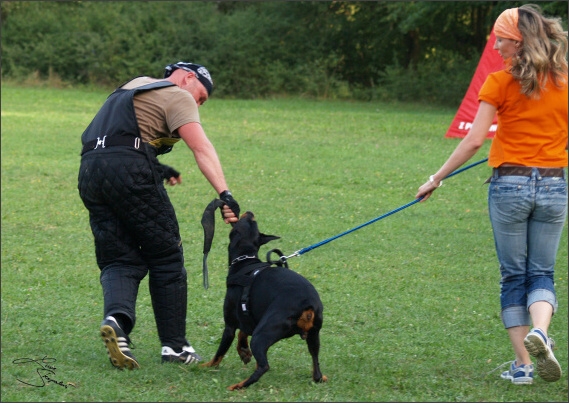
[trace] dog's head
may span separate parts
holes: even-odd
[[[229,235],[230,240],[228,248],[230,262],[237,257],[244,255],[252,255],[257,256],[261,246],[273,240],[280,239],[280,236],[267,235],[260,232],[254,215],[250,210],[242,214],[238,222],[234,223],[231,231]]]

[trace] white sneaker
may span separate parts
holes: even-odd
[[[192,346],[184,346],[181,352],[177,353],[171,348],[167,346],[163,346],[161,353],[162,358],[162,362],[177,362],[185,364],[189,364],[196,363],[200,362],[202,359],[195,351]]]
[[[537,374],[543,379],[548,382],[554,382],[560,379],[562,372],[561,368],[552,351],[553,343],[551,339],[547,337],[543,331],[538,328],[533,328],[524,339],[525,347],[529,354],[535,357],[537,361],[536,368]]]
[[[509,370],[502,373],[501,376],[502,379],[510,380],[513,384],[522,385],[533,384],[533,371],[534,367],[530,364],[526,365],[515,366],[515,361],[513,361],[510,366]]]

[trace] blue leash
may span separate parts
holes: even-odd
[[[281,256],[281,260],[284,261],[290,257],[299,256],[318,247],[328,243],[334,240],[357,230],[373,223],[388,216],[396,213],[408,207],[421,201],[424,197],[420,197],[408,203],[358,226],[334,236],[312,245],[299,250],[295,252],[289,256]],[[482,163],[486,162],[489,158],[486,158],[471,164],[455,171],[445,177],[444,179],[449,178],[464,171]]]

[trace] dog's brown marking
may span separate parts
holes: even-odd
[[[231,391],[232,391],[244,388],[245,386],[248,382],[250,378],[251,377],[249,377],[238,383],[230,386],[227,389]],[[260,368],[259,367],[258,362],[256,365],[256,369]]]
[[[236,390],[241,389],[243,388],[245,383],[247,382],[248,378],[236,384],[232,385],[227,388],[227,390],[232,391]]]
[[[219,366],[219,365],[223,359],[223,356],[222,356],[217,359],[215,359],[215,358],[210,361],[206,363],[200,364],[200,367],[215,367]]]
[[[238,354],[243,362],[243,363],[247,364],[251,361],[252,353],[249,346],[248,341],[248,335],[240,330],[239,329],[237,345],[237,350]]]
[[[244,214],[243,212],[239,218],[240,219],[244,218],[248,215],[250,215],[252,221],[256,221],[255,217],[254,217],[253,213],[249,212],[245,212]]]
[[[303,312],[300,317],[297,321],[297,325],[301,330],[301,338],[305,340],[307,336],[308,331],[314,326],[314,319],[315,315],[313,309],[308,309],[304,311]]]

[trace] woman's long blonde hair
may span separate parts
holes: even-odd
[[[554,84],[559,87],[567,83],[568,64],[567,59],[568,43],[567,32],[563,30],[560,18],[556,17],[549,18],[542,15],[540,7],[534,4],[527,4],[519,7],[518,28],[523,37],[523,43],[518,52],[512,59],[511,74],[521,85],[521,92],[529,97],[538,98],[550,78]]]

